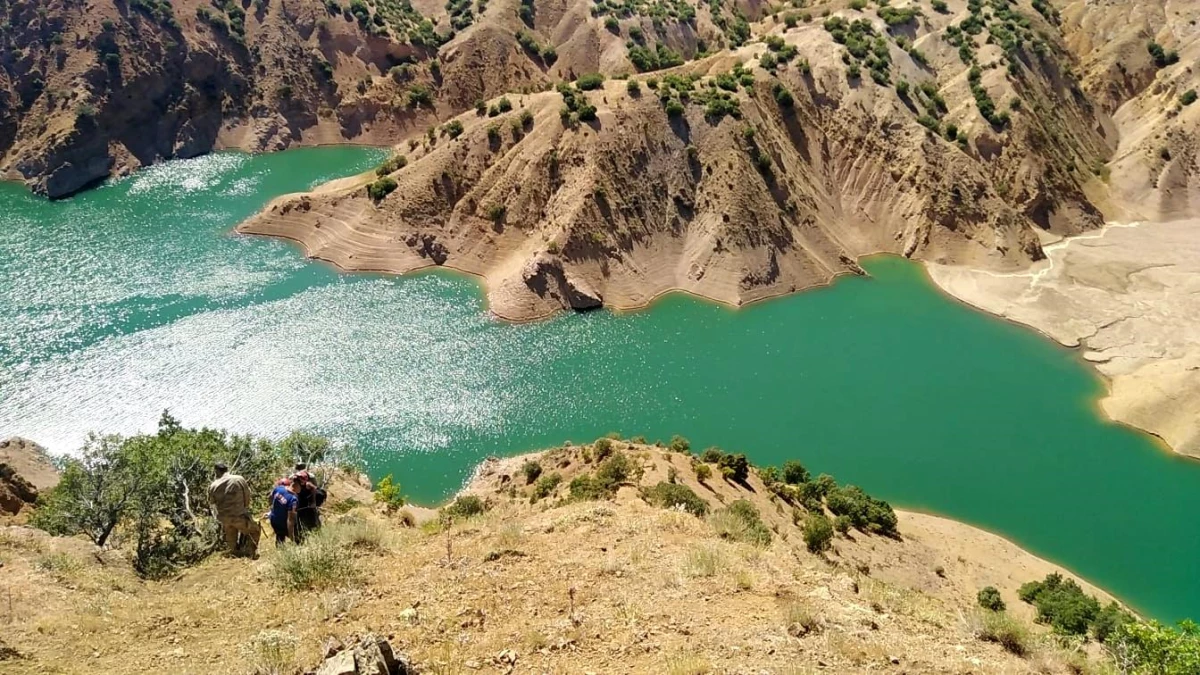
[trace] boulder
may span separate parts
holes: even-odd
[[[38,495],[37,488],[19,475],[13,467],[6,463],[0,463],[0,515],[15,515],[27,504],[32,504],[36,502]]]
[[[394,652],[388,640],[368,634],[351,641],[349,645],[343,645],[339,642],[332,642],[326,646],[326,658],[314,675],[408,675],[415,673],[409,660],[406,656]]]

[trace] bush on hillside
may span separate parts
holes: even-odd
[[[1071,635],[1084,635],[1100,612],[1099,602],[1092,596],[1085,594],[1073,579],[1064,579],[1059,573],[1051,573],[1042,581],[1029,582],[1021,586],[1018,593],[1022,601],[1033,604],[1037,610],[1037,621],[1051,626],[1060,633]]]
[[[463,519],[472,517],[483,513],[488,509],[486,504],[480,497],[473,495],[461,495],[455,499],[452,503],[442,508],[442,513],[451,519]]]
[[[804,541],[809,552],[816,554],[823,553],[831,548],[834,535],[834,526],[824,513],[811,513],[804,522],[803,531]]]
[[[608,437],[597,439],[593,446],[595,453],[593,458],[597,461],[603,460],[611,455],[613,451],[613,443]]]
[[[770,529],[762,522],[759,512],[748,500],[740,499],[713,513],[709,518],[709,522],[717,535],[724,539],[746,543],[764,547],[769,545],[772,537]]]
[[[84,535],[101,548],[109,543],[112,534],[119,529],[132,544],[134,568],[143,576],[157,577],[171,574],[180,567],[195,563],[223,545],[219,526],[211,516],[207,488],[212,479],[212,467],[218,460],[228,464],[231,472],[244,476],[256,500],[251,510],[265,508],[265,497],[277,477],[289,469],[292,459],[281,444],[248,436],[232,436],[219,430],[186,428],[164,411],[155,435],[90,437],[80,451],[64,461],[59,484],[43,495],[30,524],[56,535]]]
[[[703,484],[707,480],[711,478],[712,472],[710,467],[705,463],[697,461],[693,463],[693,468],[698,481]]]
[[[896,535],[897,519],[892,508],[887,502],[871,497],[856,486],[849,485],[834,489],[826,496],[826,502],[830,511],[836,515],[847,515],[855,527],[865,532],[880,533],[890,535]]]
[[[521,466],[521,471],[525,478],[526,484],[527,485],[533,484],[539,477],[542,473],[542,466],[536,461],[532,460],[528,460]]]
[[[398,182],[389,176],[385,176],[373,182],[367,186],[368,195],[374,202],[378,203],[398,188]]]
[[[798,485],[810,481],[810,475],[806,468],[799,462],[794,460],[789,460],[784,462],[782,470],[783,481],[792,485]]]
[[[576,82],[576,86],[581,90],[585,91],[594,90],[600,88],[604,81],[604,75],[597,73],[589,73],[579,77]]]
[[[1097,614],[1092,626],[1092,635],[1099,643],[1108,644],[1120,633],[1122,627],[1127,623],[1136,620],[1134,616],[1120,607],[1116,602],[1111,602]]]
[[[382,503],[389,512],[393,511],[405,505],[406,501],[401,492],[401,487],[399,483],[394,481],[393,475],[389,474],[378,482],[373,493],[375,502]]]
[[[980,607],[993,611],[1004,611],[1006,606],[997,589],[993,586],[986,586],[979,591],[977,595],[977,601]]]
[[[391,157],[380,165],[376,170],[376,175],[380,177],[385,176],[405,167],[407,164],[407,157],[403,155],[396,155]]]
[[[643,500],[652,505],[667,509],[681,507],[688,512],[698,517],[704,517],[708,512],[708,504],[688,487],[675,483],[661,482],[652,487],[640,489],[640,494]]]
[[[852,529],[853,524],[850,518],[845,515],[837,515],[833,521],[835,530],[840,534],[845,535]]]
[[[1171,675],[1200,673],[1200,626],[1189,620],[1180,623],[1177,629],[1153,622],[1128,621],[1122,625],[1113,641],[1117,646],[1117,652],[1127,664],[1127,672],[1163,674]]]
[[[975,633],[978,639],[985,641],[998,643],[1006,650],[1017,656],[1025,656],[1032,648],[1032,638],[1028,627],[1023,623],[1005,612],[983,611],[976,616],[977,626]]]
[[[561,475],[556,472],[540,476],[536,482],[531,493],[530,502],[535,503],[551,495],[562,481]]]
[[[671,438],[667,448],[672,452],[675,452],[687,454],[690,452],[690,443],[686,438],[676,435]]]
[[[608,493],[600,483],[591,474],[582,474],[572,479],[569,485],[569,496],[571,500],[578,501],[591,501],[603,499],[608,497]]]
[[[703,451],[703,452],[700,456],[701,461],[706,462],[704,463],[718,464],[725,455],[725,453],[716,447],[711,447]]]
[[[633,463],[624,453],[615,452],[597,466],[596,477],[608,491],[613,492],[633,475],[635,468]]]
[[[728,480],[739,483],[745,483],[748,477],[749,471],[749,462],[744,454],[739,453],[737,454],[724,454],[717,463],[724,477]]]

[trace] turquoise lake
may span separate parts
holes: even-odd
[[[479,459],[596,438],[610,431],[663,439],[684,434],[697,449],[717,444],[764,465],[794,458],[907,508],[939,512],[1000,533],[1113,591],[1138,609],[1163,620],[1200,616],[1200,541],[1194,523],[1200,508],[1200,464],[1172,456],[1147,436],[1104,420],[1096,411],[1104,384],[1075,355],[1028,330],[977,313],[937,293],[917,264],[877,257],[866,264],[871,276],[734,311],[676,294],[641,313],[577,313],[530,325],[509,325],[490,318],[476,280],[438,272],[403,278],[340,275],[284,242],[236,236],[231,229],[272,197],[368,169],[383,158],[381,150],[321,147],[256,157],[224,153],[157,166],[62,202],[46,202],[16,185],[0,185],[0,437],[22,435],[63,453],[79,446],[88,431],[131,433],[151,430],[165,407],[187,423],[276,436],[301,427],[360,445],[375,476],[394,472],[410,498],[435,502],[458,488]]]

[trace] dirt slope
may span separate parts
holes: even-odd
[[[113,553],[95,558],[80,541],[53,539],[23,528],[0,528],[0,552],[6,563],[0,591],[13,602],[0,610],[5,626],[1,648],[6,673],[250,673],[270,666],[283,673],[317,664],[323,639],[370,631],[394,636],[393,645],[412,656],[421,672],[772,673],[810,672],[1076,673],[1084,657],[1065,653],[1048,640],[1034,640],[1034,651],[1022,659],[974,636],[973,603],[979,586],[998,586],[1013,613],[1027,621],[1031,611],[1014,597],[1017,584],[1057,569],[993,535],[928,515],[901,514],[899,540],[856,533],[838,537],[828,558],[807,553],[792,517],[753,474],[745,487],[714,479],[698,484],[685,455],[617,442],[643,472],[610,501],[558,503],[567,486],[532,505],[519,465],[531,457],[566,480],[596,467],[584,459],[585,447],[561,449],[537,456],[485,463],[467,491],[486,497],[490,510],[441,530],[434,521],[411,530],[379,511],[345,502],[330,519],[363,528],[353,555],[358,574],[316,591],[286,592],[272,583],[273,550],[256,562],[216,558],[170,581],[149,584],[136,579]],[[774,533],[767,548],[720,539],[706,522],[689,514],[652,508],[638,497],[636,486],[664,481],[672,471],[715,509],[741,498],[752,502]],[[334,499],[369,497],[338,487]]]

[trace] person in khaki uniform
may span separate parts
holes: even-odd
[[[244,478],[238,475],[229,473],[227,465],[218,462],[214,467],[215,480],[209,486],[209,500],[223,529],[224,538],[228,551],[232,554],[237,552],[238,535],[243,535],[247,555],[255,558],[262,530],[250,512],[250,489]]]

